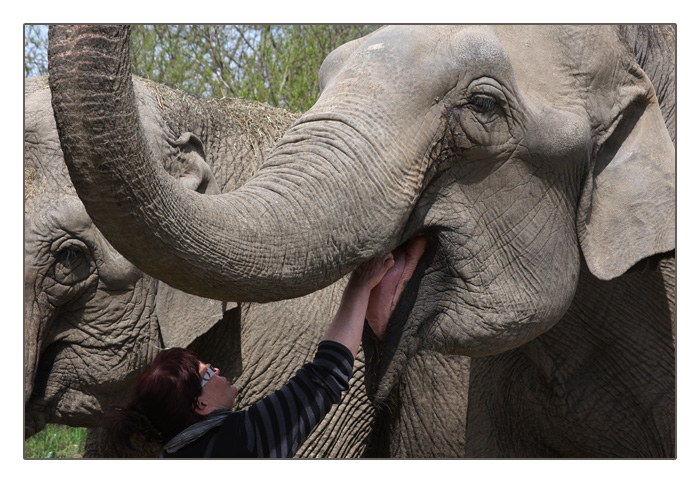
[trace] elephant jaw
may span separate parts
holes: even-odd
[[[542,298],[537,297],[509,307],[500,299],[493,300],[486,298],[485,302],[471,295],[469,281],[465,274],[471,267],[464,268],[464,273],[456,271],[454,261],[461,252],[451,251],[458,245],[446,235],[451,231],[431,224],[420,228],[425,231],[426,247],[410,279],[406,282],[396,307],[390,317],[385,336],[381,341],[371,335],[362,338],[366,362],[365,382],[368,395],[376,407],[380,406],[393,395],[409,361],[420,351],[432,351],[448,355],[479,357],[494,355],[523,345],[550,329],[563,317],[573,298],[578,281],[578,276],[570,276],[563,282],[548,285],[540,291],[551,296]],[[453,293],[443,291],[446,286],[452,287]],[[478,265],[473,273],[480,274]],[[461,281],[464,285],[457,285],[456,280]]]

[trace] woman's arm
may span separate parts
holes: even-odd
[[[347,347],[334,341],[321,341],[313,361],[302,366],[286,385],[254,404],[245,412],[244,421],[246,445],[249,451],[257,457],[268,458],[288,458],[292,457],[314,428],[330,410],[333,404],[340,402],[342,393],[349,388],[348,382],[352,373],[353,359]]]
[[[356,269],[351,276],[342,298],[340,306],[335,317],[324,338],[337,341],[348,347],[355,358],[359,348],[365,318],[377,338],[382,341],[391,314],[394,310],[405,287],[411,278],[427,246],[427,240],[423,235],[412,239],[386,256],[370,260]]]
[[[353,361],[358,352],[364,326],[365,316],[373,288],[377,286],[389,269],[394,266],[394,257],[390,254],[381,258],[370,260],[356,269],[351,275],[334,318],[320,344],[313,362],[304,365],[285,386],[249,408],[244,419],[248,449],[258,457],[291,457],[316,425],[341,398],[342,392],[348,389],[348,382],[352,373]],[[391,297],[381,297],[387,303],[391,302]],[[382,330],[388,320],[378,324]]]
[[[351,351],[353,358],[356,357],[362,337],[364,322],[372,290],[378,285],[384,276],[394,265],[394,259],[391,253],[386,256],[370,260],[356,269],[351,275],[342,297],[340,305],[332,322],[322,340],[331,340],[341,343]],[[388,321],[388,316],[380,328],[383,329]]]

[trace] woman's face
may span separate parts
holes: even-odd
[[[211,368],[214,373],[204,385],[201,393],[197,400],[197,405],[195,409],[199,414],[206,415],[217,409],[232,409],[236,398],[238,394],[238,389],[225,378],[219,374],[218,368]],[[200,361],[199,366],[199,372],[203,379],[208,370],[211,366]]]

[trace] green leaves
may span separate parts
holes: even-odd
[[[307,111],[313,104],[318,94],[318,71],[325,57],[333,50],[346,42],[368,34],[379,26],[373,25],[133,25],[131,37],[132,69],[136,75],[183,90],[196,96],[208,98],[237,97],[259,101],[296,112]],[[47,74],[47,25],[24,25],[25,77]]]
[[[318,71],[325,57],[335,48],[350,40],[365,35],[374,30],[376,26],[354,25],[138,25],[132,27],[132,61],[135,74],[182,89],[199,97],[236,97],[255,100],[294,111],[305,111],[313,105],[318,94]]]

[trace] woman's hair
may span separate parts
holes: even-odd
[[[199,357],[189,349],[173,348],[161,351],[141,375],[132,390],[130,400],[126,406],[113,408],[111,422],[112,436],[117,447],[125,451],[134,450],[131,439],[134,434],[147,442],[165,443],[184,429],[203,418],[194,411],[194,402],[201,392],[201,375],[199,371]]]

